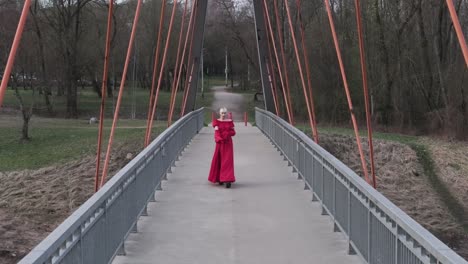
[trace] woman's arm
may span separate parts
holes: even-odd
[[[224,141],[224,137],[223,137],[221,132],[219,130],[215,130],[214,137],[215,137],[215,141],[216,143],[220,143],[220,142]]]

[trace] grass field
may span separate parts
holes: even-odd
[[[130,118],[134,112],[137,118],[145,118],[148,110],[149,96],[149,89],[134,88],[130,85],[124,89],[119,113],[123,117]],[[80,87],[78,93],[78,109],[80,118],[86,118],[99,115],[101,100],[90,86],[83,89]],[[36,115],[47,116],[47,110],[43,96],[37,93],[34,96],[30,90],[19,89],[19,92],[23,99],[26,106],[29,106],[34,98],[34,109]],[[212,101],[210,87],[224,84],[223,79],[215,77],[213,78],[204,78],[204,99],[201,98],[200,86],[197,95],[196,106],[210,106]],[[53,95],[49,97],[54,111],[58,116],[65,116],[66,108],[66,96],[59,96]],[[157,106],[157,115],[166,116],[171,94],[167,91],[160,91]],[[3,108],[10,108],[19,109],[19,104],[13,90],[8,89],[5,94]],[[113,98],[106,98],[106,116],[112,116],[115,108],[118,97],[118,91],[114,91]],[[176,98],[176,109],[179,111],[181,104],[183,93],[179,91]]]
[[[0,114],[0,172],[25,169],[35,169],[53,164],[62,163],[88,155],[96,153],[98,124],[89,125],[88,121],[90,116],[99,116],[100,99],[92,89],[88,88],[79,92],[79,105],[80,117],[76,119],[50,118],[45,117],[45,106],[43,98],[36,93],[34,114],[31,120],[29,130],[31,141],[27,142],[20,142],[22,120],[20,115]],[[122,102],[117,129],[115,135],[115,143],[134,142],[142,145],[146,127],[146,115],[148,108],[148,90],[137,89],[133,92],[131,88],[126,88]],[[205,79],[206,89],[202,98],[201,93],[197,92],[196,108],[211,106],[213,99],[213,94],[208,87],[221,83],[221,79]],[[103,148],[107,147],[107,142],[112,121],[110,117],[113,115],[116,97],[112,98],[107,98],[106,109],[105,130]],[[165,119],[169,106],[170,92],[162,91],[159,96],[156,120]],[[62,114],[66,108],[66,97],[51,96],[51,100],[55,111]],[[8,90],[5,96],[4,108],[19,108],[17,100],[12,90]],[[167,127],[166,121],[156,121],[153,130],[153,138]],[[31,91],[19,90],[26,104],[30,104],[33,99]],[[175,120],[179,118],[182,93],[178,93],[174,118]],[[208,124],[212,118],[208,110],[204,121]],[[133,110],[137,119],[129,119]]]
[[[416,142],[420,137],[407,135],[392,133],[386,133],[373,131],[373,138],[378,139],[399,142],[399,143],[408,144]],[[319,138],[321,134],[333,134],[346,135],[355,137],[354,129],[350,128],[341,127],[323,126],[317,126],[318,130]],[[311,129],[308,124],[296,124],[296,127],[307,135],[311,136]],[[359,136],[367,138],[368,134],[367,133],[367,129],[362,129],[362,127],[359,131]]]
[[[27,142],[21,142],[18,140],[20,136],[21,122],[20,117],[7,117],[3,116],[0,120],[0,171],[6,171],[26,169],[34,169],[54,164],[66,162],[86,155],[95,154],[96,150],[98,128],[97,124],[90,125],[78,120],[74,120],[43,118],[33,118],[30,130],[31,141]],[[115,133],[114,144],[133,142],[139,145],[143,145],[143,139],[145,132],[145,126],[146,122],[142,120],[121,120]],[[153,138],[166,128],[166,122],[157,122],[153,128]],[[110,121],[106,123],[103,139],[103,149],[107,146],[110,128]]]

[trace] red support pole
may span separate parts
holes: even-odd
[[[272,67],[270,59],[270,57],[266,68],[267,69],[268,79],[269,80],[272,91],[273,99],[275,107],[275,111],[277,116],[279,115],[279,109],[277,100],[276,87],[276,79],[274,82],[273,79],[275,79],[273,75],[272,77]]]
[[[194,67],[194,62],[190,62],[190,58],[192,58],[192,52],[195,29],[196,21],[197,17],[195,15],[194,17],[194,22],[192,26],[192,32],[190,37],[189,54],[187,61],[187,65],[191,65],[190,69],[190,74],[187,75],[186,78],[184,86],[184,92],[182,101],[181,106],[180,117],[184,116],[187,98],[189,92],[191,80],[192,80],[192,76]],[[196,0],[197,4],[195,4],[196,7],[198,4],[198,0]]]
[[[173,114],[175,107],[175,105],[176,97],[180,81],[180,77],[182,73],[183,65],[183,63],[185,59],[186,50],[188,42],[189,37],[190,39],[191,33],[193,36],[193,28],[192,26],[195,16],[194,16],[198,0],[195,0],[192,7],[192,11],[187,29],[187,31],[183,49],[181,63],[179,66],[177,79],[175,83],[175,95],[173,99],[171,100],[170,111],[168,118],[168,126],[170,126],[172,122]],[[185,96],[185,92],[184,90],[184,94]],[[183,99],[184,101],[184,97],[183,95]]]
[[[452,0],[446,0],[450,15],[458,38],[467,67],[468,67],[468,50],[465,38],[464,39],[464,34],[459,21],[457,13]]]
[[[162,64],[160,71],[157,88],[156,89],[155,102],[154,102],[150,120],[149,119],[148,128],[148,132],[146,136],[145,142],[145,146],[148,146],[150,142],[151,136],[152,127],[156,110],[157,102],[163,75],[165,65],[166,61],[168,48],[172,31],[173,23],[177,6],[177,0],[173,0],[173,7],[169,26],[168,30],[168,34],[163,55]]]
[[[372,136],[372,126],[371,122],[370,109],[368,88],[367,75],[364,45],[362,30],[361,13],[360,3],[359,0],[355,0],[356,18],[358,34],[360,55],[362,76],[365,104],[366,114],[366,118],[368,134],[368,140],[370,156],[371,173],[372,179],[372,184],[375,189],[376,187],[375,165],[374,162],[374,154]]]
[[[311,109],[308,98],[309,97],[307,91],[305,82],[304,78],[304,74],[302,68],[300,57],[297,45],[296,38],[292,22],[289,6],[288,2],[285,0],[285,6],[288,20],[291,33],[291,37],[293,41],[293,44],[297,62],[301,81],[307,109],[308,114],[309,118],[309,123],[312,131],[316,130],[314,123],[314,118],[312,114]],[[317,143],[318,140],[317,135],[313,133],[314,139]]]
[[[298,13],[298,17],[300,24],[301,38],[302,48],[304,59],[306,69],[309,97],[306,97],[306,100],[309,100],[310,104],[311,111],[312,117],[312,134],[315,142],[319,144],[319,139],[318,135],[317,126],[313,96],[311,81],[310,71],[310,67],[308,57],[307,49],[305,43],[305,38],[304,27],[302,19],[301,11],[301,0],[296,1]]]
[[[106,155],[102,176],[100,186],[101,188],[104,184],[106,179],[110,158],[113,140],[114,134],[118,119],[119,111],[123,94],[128,67],[132,51],[134,40],[136,34],[136,30],[140,13],[141,6],[143,0],[138,0],[133,24],[127,52],[126,58],[119,90],[119,93],[116,105],[112,127],[110,133]]]
[[[292,119],[291,124],[294,124],[293,108],[290,94],[289,79],[288,69],[286,59],[283,42],[284,40],[282,32],[282,26],[280,22],[277,0],[273,0],[275,17],[279,40],[280,48],[285,79],[285,87],[287,94],[287,99],[290,107],[291,115]],[[274,35],[272,33],[272,39],[274,39]],[[287,6],[287,1],[285,1],[285,2]]]
[[[216,118],[215,113],[216,112],[212,112],[212,122],[214,122],[215,118]]]
[[[271,47],[269,40],[268,42],[269,37],[269,33],[267,29],[266,34],[268,50],[268,56],[267,70],[272,91],[273,98],[275,106],[276,115],[280,117],[280,109],[276,85],[277,84],[275,74],[273,63],[273,59]],[[266,17],[264,12],[265,21]]]
[[[330,5],[328,0],[324,0],[325,6],[327,10],[328,17],[334,43],[339,64],[343,82],[346,95],[350,112],[355,134],[359,152],[363,171],[366,181],[370,184],[370,180],[368,174],[366,162],[364,158],[364,153],[363,153],[361,141],[359,135],[357,123],[355,116],[351,98],[348,86],[347,79],[344,68],[344,66],[335,29],[333,19]]]
[[[274,36],[269,15],[268,7],[267,6],[265,0],[263,0],[264,10],[264,15],[267,21],[267,26],[270,33],[269,36],[270,36],[275,56],[277,66],[281,84],[283,88],[283,94],[287,113],[289,122],[291,124],[293,124],[293,119],[292,114],[288,100],[288,96],[286,91],[280,64],[277,50],[276,45],[274,40]]]
[[[192,76],[194,68],[194,63],[192,63],[190,73],[188,76],[188,78],[184,93],[181,112],[181,117],[184,116],[185,112],[185,109],[187,100],[191,82],[192,80]]]
[[[147,124],[151,123],[150,122],[151,114],[152,107],[154,103],[154,96],[156,84],[156,79],[158,68],[159,63],[160,45],[162,41],[161,37],[163,29],[165,12],[166,2],[166,0],[162,0],[161,12],[160,17],[158,33],[157,38],[157,45],[155,53],[154,65],[153,68],[152,83],[151,88],[149,105],[147,117]],[[145,143],[149,132],[149,126],[147,126],[145,136]]]
[[[10,77],[12,69],[13,68],[17,50],[19,46],[23,32],[24,26],[26,22],[29,12],[29,8],[31,4],[31,0],[26,0],[24,4],[22,12],[15,35],[10,52],[3,76],[0,86],[0,107],[2,106],[4,97]]]
[[[229,112],[228,114],[228,118],[232,120],[232,112]]]
[[[102,134],[103,128],[106,96],[107,88],[108,70],[110,49],[111,31],[112,25],[113,3],[114,0],[109,0],[109,5],[107,25],[106,40],[105,44],[104,67],[102,80],[101,99],[100,111],[99,126],[98,139],[96,161],[95,184],[94,192],[97,192],[99,188],[99,184],[100,162],[101,156]]]
[[[179,72],[178,70],[179,66],[180,54],[181,50],[184,27],[185,17],[187,12],[188,0],[185,0],[184,10],[183,13],[181,21],[181,26],[179,36],[177,52],[176,58],[176,62],[174,70],[174,79],[173,84],[171,89],[171,93],[169,109],[168,116],[168,128],[171,124],[171,123],[173,107],[177,93],[177,88],[176,83],[178,83],[179,76]],[[189,27],[187,30],[187,36],[189,32]]]

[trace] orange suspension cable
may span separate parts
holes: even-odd
[[[308,59],[308,55],[305,43],[305,31],[302,19],[301,11],[301,0],[297,0],[296,2],[298,13],[298,17],[300,25],[301,35],[301,40],[304,59],[305,63],[307,78],[309,97],[306,97],[306,100],[309,100],[310,104],[311,111],[312,117],[312,121],[313,127],[311,128],[312,130],[314,141],[317,143],[319,143],[318,133],[317,129],[316,120],[315,109],[312,90],[310,71],[309,61]]]
[[[168,30],[168,34],[167,38],[163,55],[162,64],[158,81],[155,98],[151,115],[150,121],[148,124],[148,133],[146,137],[145,144],[145,146],[148,146],[150,142],[151,137],[151,133],[154,117],[156,110],[157,102],[163,75],[165,65],[166,61],[168,48],[172,31],[173,23],[175,15],[175,12],[177,8],[177,0],[173,0],[173,7],[169,26]]]
[[[268,61],[269,73],[272,78],[272,81],[269,81],[272,83],[273,95],[274,100],[275,104],[276,115],[279,116],[281,115],[277,90],[277,86],[276,88],[277,82],[275,72],[273,64],[273,57],[271,47],[269,40],[269,33],[270,32],[266,31],[267,43],[269,54]]]
[[[94,191],[97,192],[99,188],[99,183],[100,163],[101,155],[102,135],[104,119],[105,106],[107,86],[108,72],[109,58],[110,50],[111,32],[112,24],[113,4],[113,0],[109,0],[107,27],[105,47],[104,63],[104,67],[102,80],[101,99],[100,112],[99,127],[97,148],[96,163],[95,182],[95,186]]]
[[[465,38],[464,39],[464,34],[459,21],[458,16],[457,14],[452,0],[446,0],[450,15],[451,15],[452,21],[455,28],[456,32],[465,61],[468,67],[468,50]]]
[[[123,94],[123,91],[125,87],[125,82],[129,63],[132,52],[133,44],[135,36],[142,3],[143,0],[138,0],[133,24],[128,48],[124,67],[122,75],[121,84],[120,83],[119,93],[114,114],[114,117],[108,143],[108,146],[104,165],[102,175],[100,186],[101,188],[104,184],[106,179],[110,159],[111,151],[115,129],[118,119],[120,106]]]
[[[170,111],[168,117],[168,126],[170,126],[172,122],[173,113],[174,111],[176,98],[181,76],[183,67],[183,63],[185,59],[185,55],[189,37],[191,33],[194,14],[197,0],[193,4],[188,26],[187,27],[186,37],[185,38],[181,61],[180,65],[176,66],[175,70],[177,73],[177,80],[175,80],[173,89],[174,91],[174,95],[171,99],[170,106]],[[182,33],[179,38],[182,39]]]
[[[274,83],[273,82],[272,70],[271,69],[270,58],[269,60],[266,68],[267,70],[268,77],[270,84],[272,95],[274,102],[276,115],[278,116],[279,114],[277,101],[276,94],[276,87],[275,89],[276,84]]]
[[[362,76],[365,103],[366,115],[367,126],[368,132],[368,140],[370,155],[372,182],[373,187],[376,188],[376,181],[374,161],[374,154],[372,136],[372,129],[370,112],[370,108],[368,90],[367,73],[363,38],[361,16],[361,11],[360,4],[359,0],[355,0],[356,18],[358,34],[360,55]]]
[[[288,70],[285,53],[284,46],[283,42],[284,40],[282,32],[282,26],[280,22],[278,9],[277,0],[273,0],[274,7],[275,19],[278,33],[280,48],[285,79],[285,87],[287,94],[287,99],[290,107],[291,115],[292,119],[291,124],[294,124],[293,105],[292,105],[290,88],[289,83],[289,77]],[[272,39],[274,39],[274,35],[271,35]],[[267,11],[267,15],[268,13],[268,9],[266,9]],[[266,0],[265,1],[265,6],[266,4]]]
[[[158,33],[157,38],[157,45],[155,53],[155,57],[153,69],[152,82],[150,96],[148,112],[147,117],[147,124],[151,123],[150,122],[151,114],[152,107],[154,103],[154,96],[156,84],[156,79],[158,68],[159,63],[160,45],[162,43],[162,39],[161,37],[163,29],[165,12],[166,2],[166,0],[162,0],[161,12],[160,17]],[[149,126],[147,126],[145,136],[145,143],[149,132]]]
[[[192,63],[190,73],[190,75],[188,75],[189,79],[188,77],[186,88],[185,87],[186,92],[184,93],[183,102],[182,106],[181,117],[185,114],[185,109],[188,96],[188,91],[189,93],[190,86],[192,79],[193,72],[194,68],[194,63]]]
[[[177,81],[178,75],[178,69],[179,65],[180,53],[182,42],[182,40],[184,29],[185,16],[186,16],[188,0],[185,0],[185,5],[181,21],[180,33],[179,34],[178,45],[176,57],[176,62],[174,70],[174,76],[172,85],[171,90],[171,94],[169,107],[168,116],[168,127],[170,126],[170,122],[171,116],[170,118],[172,108],[173,100],[175,100],[175,98],[176,94],[174,94],[175,88],[175,86],[174,86]]]
[[[27,17],[29,13],[29,8],[31,4],[31,0],[26,0],[24,4],[22,12],[15,35],[10,52],[4,73],[2,81],[0,85],[0,107],[2,106],[4,95],[6,91],[9,80],[16,56],[16,53],[20,43],[25,23],[26,23]]]
[[[191,32],[189,50],[189,55],[187,59],[187,68],[190,64],[191,69],[189,74],[186,75],[186,79],[184,85],[184,89],[183,98],[181,104],[181,106],[180,117],[184,116],[187,99],[190,87],[190,83],[192,78],[194,63],[196,62],[189,62],[192,57],[192,51],[193,43],[195,32],[195,26],[197,19],[196,15],[194,13],[194,23],[193,23]],[[195,5],[195,9],[196,11],[198,7],[198,0],[197,0]]]
[[[286,91],[282,73],[281,69],[281,65],[279,61],[278,54],[276,46],[274,39],[274,35],[272,30],[271,21],[270,21],[268,8],[265,0],[263,0],[264,10],[264,15],[267,21],[267,26],[270,33],[269,35],[271,39],[270,39],[272,44],[275,56],[278,71],[283,92],[284,99],[287,112],[288,118],[290,124],[293,124],[293,119],[290,107],[288,100],[288,96]]]
[[[328,0],[324,0],[325,6],[327,10],[331,31],[334,43],[339,64],[344,86],[349,108],[353,125],[357,143],[361,161],[361,163],[365,179],[370,184],[370,180],[368,174],[366,162],[364,158],[364,154],[362,149],[362,145],[360,139],[357,124],[351,99],[346,76],[340,50],[336,33],[333,20],[330,4],[329,4]]]
[[[310,126],[312,131],[315,131],[314,118],[312,115],[311,108],[309,103],[307,90],[304,78],[304,74],[302,68],[301,62],[298,49],[294,30],[291,18],[291,16],[288,2],[285,0],[285,6],[291,33],[291,37],[293,41],[293,44],[297,62],[301,81],[307,109],[308,113]],[[316,134],[314,133],[313,132],[314,140],[317,142]]]

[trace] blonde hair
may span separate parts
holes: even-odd
[[[227,113],[227,108],[225,107],[221,107],[219,110],[220,114],[222,112]]]

